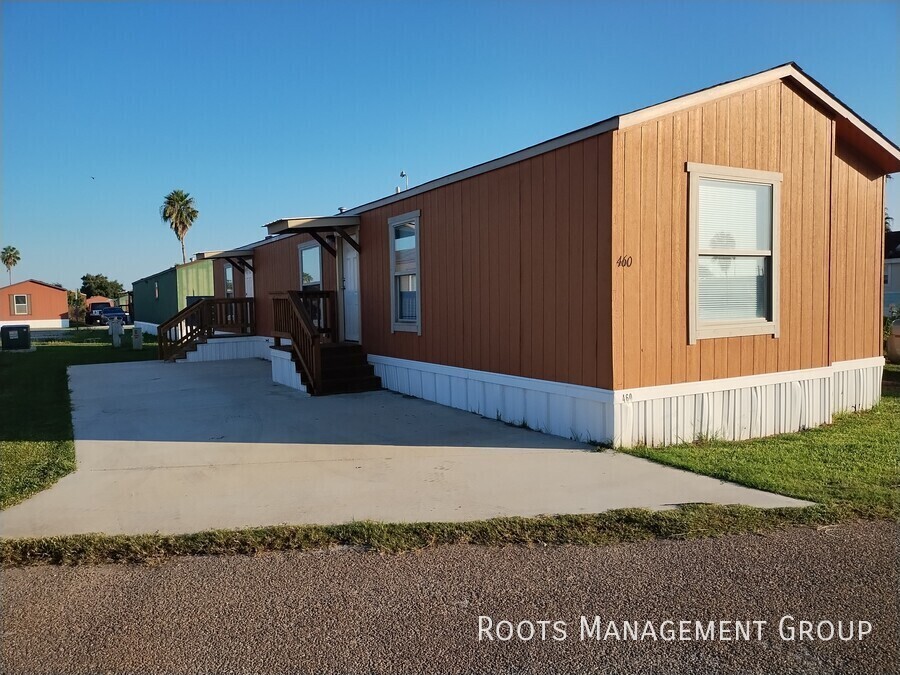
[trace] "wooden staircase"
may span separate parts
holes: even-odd
[[[234,299],[204,298],[186,307],[157,328],[158,352],[160,360],[171,361],[185,357],[187,352],[196,350],[198,345],[213,337],[235,337],[255,334],[255,308],[253,298]]]
[[[374,368],[367,360],[365,353],[360,345],[351,343],[325,343],[321,345],[322,359],[322,379],[316,394],[323,395],[360,392],[377,390],[381,388],[380,378],[374,374]],[[310,380],[301,364],[297,355],[289,346],[283,346],[278,348],[291,353],[291,359],[302,383],[310,393],[312,388]]]
[[[291,342],[290,346],[277,347],[291,353],[291,358],[307,392],[313,395],[325,395],[380,390],[381,381],[367,360],[366,354],[359,344],[332,341],[336,332],[334,311],[336,294],[329,291],[290,291],[277,294],[273,298],[276,342],[287,337]]]

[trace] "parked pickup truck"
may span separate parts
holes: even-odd
[[[85,317],[85,323],[89,325],[94,324],[102,324],[102,310],[109,308],[112,306],[110,302],[95,302],[90,304],[90,305],[87,309]]]
[[[108,325],[111,319],[117,319],[121,321],[123,325],[127,325],[129,323],[127,314],[120,307],[109,307],[101,310],[99,322],[103,325]]]

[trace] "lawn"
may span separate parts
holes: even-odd
[[[73,365],[155,359],[156,347],[153,336],[145,336],[143,351],[131,350],[131,330],[126,331],[122,348],[113,349],[110,338],[104,330],[76,329],[64,332],[63,341],[34,341],[36,351],[27,353],[0,353],[0,487],[0,509],[8,507],[49,486],[75,469],[75,456],[66,367]]]
[[[872,411],[837,415],[831,425],[798,433],[741,442],[712,441],[661,448],[638,447],[625,451],[631,454],[699,473],[769,491],[816,502],[840,511],[849,516],[900,519],[900,366],[887,364],[884,374],[883,399]]]

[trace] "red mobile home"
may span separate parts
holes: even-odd
[[[835,411],[870,408],[879,398],[882,367],[881,318],[884,176],[900,169],[900,150],[793,63],[786,65],[626,114],[333,216],[276,220],[266,226],[276,238],[221,255],[253,266],[257,334],[289,348],[312,391],[328,370],[327,345],[358,344],[386,388],[556,434],[623,445],[672,443],[707,435],[738,440],[826,424]]]
[[[32,279],[0,288],[0,325],[9,325],[28,324],[32,329],[69,327],[67,291],[63,287]]]

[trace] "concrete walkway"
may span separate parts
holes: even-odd
[[[257,359],[220,362],[176,363],[145,362],[80,366],[69,368],[78,469],[49,489],[0,514],[0,537],[43,536],[83,533],[182,533],[214,528],[311,523],[325,524],[367,519],[386,521],[457,521],[501,516],[596,512],[623,507],[667,508],[682,503],[706,502],[760,506],[800,506],[806,503],[669,468],[615,452],[586,452],[586,445],[509,426],[461,411],[386,391],[313,398],[271,382],[269,363]]]

